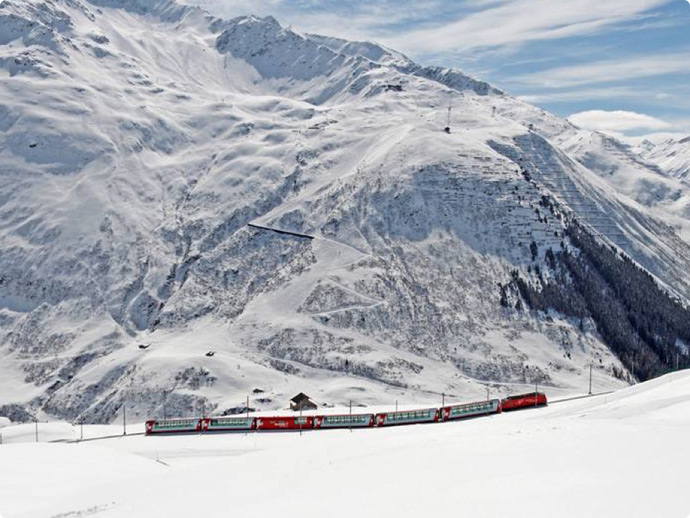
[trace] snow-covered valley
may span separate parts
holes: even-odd
[[[535,285],[556,276],[548,252],[574,249],[566,230],[575,219],[600,241],[646,269],[681,304],[690,300],[689,189],[682,179],[669,176],[627,150],[453,70],[424,67],[382,47],[296,33],[271,18],[216,19],[198,9],[163,0],[11,0],[0,4],[0,413],[17,421],[55,415],[71,421],[110,423],[127,404],[133,418],[241,410],[248,393],[252,408],[277,409],[300,390],[326,405],[367,404],[483,396],[487,387],[500,395],[538,384],[559,395],[586,388],[591,364],[598,390],[621,388],[636,376],[628,357],[614,354],[592,318],[525,309],[520,294],[508,288],[516,273]],[[450,105],[450,132],[444,133]]]
[[[5,442],[0,447],[0,513],[6,518],[36,518],[66,516],[128,517],[163,516],[267,516],[278,512],[290,516],[434,516],[466,515],[479,518],[553,518],[686,518],[690,513],[686,469],[690,459],[687,430],[690,425],[690,376],[687,371],[675,373],[607,395],[556,403],[544,408],[465,421],[384,429],[314,431],[301,433],[266,433],[159,437],[131,436],[74,443],[34,443],[33,424],[0,427]],[[79,439],[80,429],[66,423],[40,424],[41,441]],[[122,433],[117,426],[84,426],[84,437]],[[129,433],[143,431],[142,425],[128,427]]]

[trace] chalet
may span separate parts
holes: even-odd
[[[317,404],[312,401],[310,397],[303,393],[299,393],[290,400],[290,407],[293,411],[308,410],[313,410],[317,408]]]

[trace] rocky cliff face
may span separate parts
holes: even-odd
[[[546,384],[553,393],[585,389],[590,363],[595,364],[595,383],[602,389],[626,383],[630,374],[603,338],[592,315],[530,309],[519,292],[509,288],[516,272],[537,288],[557,275],[549,266],[549,251],[578,251],[566,232],[575,221],[599,241],[622,251],[682,303],[689,295],[690,248],[682,236],[685,220],[654,200],[644,205],[632,192],[617,193],[601,172],[601,156],[634,167],[640,179],[655,179],[659,171],[586,140],[586,132],[456,71],[424,67],[382,47],[294,33],[271,18],[214,19],[202,11],[165,1],[83,0],[11,1],[0,6],[0,406],[17,418],[41,412],[74,420],[111,421],[126,403],[135,417],[241,410],[249,393],[251,407],[280,408],[299,390],[324,403],[383,403],[398,399],[435,401],[440,394],[465,399]],[[450,134],[444,132],[449,104],[452,108]]]

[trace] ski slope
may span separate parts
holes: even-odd
[[[679,372],[611,394],[553,404],[546,408],[460,422],[355,431],[340,430],[312,432],[160,437],[131,436],[83,443],[33,443],[31,424],[1,428],[6,441],[0,448],[0,513],[6,518],[99,516],[104,517],[250,517],[275,515],[316,517],[381,516],[470,516],[474,518],[603,518],[686,518],[690,512],[686,475],[690,454],[687,431],[690,426],[690,372]],[[74,437],[79,431],[60,423],[43,426],[46,437]],[[100,435],[117,427],[85,427],[86,434]]]

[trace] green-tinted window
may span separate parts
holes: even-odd
[[[195,428],[198,422],[194,420],[177,420],[175,421],[158,421],[154,426],[155,429],[172,429],[191,428]]]

